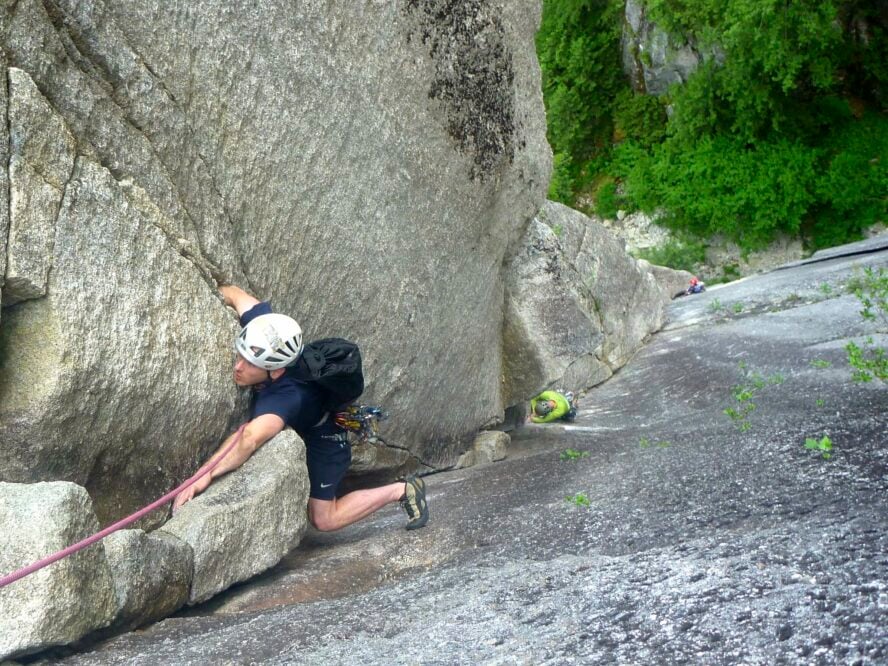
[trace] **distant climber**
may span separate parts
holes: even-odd
[[[351,453],[346,430],[338,424],[329,410],[326,390],[317,383],[298,379],[292,372],[303,353],[302,331],[297,322],[286,315],[273,313],[269,303],[260,301],[237,286],[222,286],[220,292],[225,303],[237,311],[243,328],[235,339],[236,359],[233,375],[235,385],[253,388],[248,422],[238,443],[212,472],[181,492],[173,502],[174,511],[203,491],[217,478],[239,467],[261,446],[288,426],[292,427],[305,442],[310,488],[308,506],[309,520],[317,530],[332,531],[359,521],[388,504],[399,501],[408,515],[407,530],[424,527],[429,516],[425,485],[420,477],[410,476],[406,480],[375,488],[360,490],[337,497],[337,490],[350,465]],[[222,453],[237,433],[228,437],[213,457]]]
[[[563,392],[548,390],[531,399],[531,411],[530,420],[535,423],[548,423],[559,419],[569,421],[574,421],[577,411],[577,401],[572,392]]]
[[[705,291],[705,283],[701,282],[697,277],[692,277],[687,288],[675,294],[674,298],[676,298],[699,293]]]

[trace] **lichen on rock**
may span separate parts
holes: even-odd
[[[490,177],[503,159],[510,165],[514,156],[515,112],[513,98],[514,74],[510,52],[504,38],[504,27],[496,9],[479,0],[436,0],[429,2],[407,0],[404,11],[419,16],[419,23],[410,37],[419,36],[435,64],[435,74],[428,93],[429,99],[438,101],[442,107],[448,132],[460,150],[472,157],[471,177],[484,180]]]

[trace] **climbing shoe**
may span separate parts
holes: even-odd
[[[400,504],[404,509],[408,516],[407,530],[413,530],[423,527],[427,523],[429,516],[428,504],[426,498],[425,485],[422,479],[416,476],[409,476],[406,480],[406,487],[404,495],[400,498]]]

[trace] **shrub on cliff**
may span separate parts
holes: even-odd
[[[697,235],[725,234],[747,249],[759,248],[780,232],[804,236],[814,249],[858,238],[863,229],[886,217],[888,121],[884,114],[888,53],[888,31],[875,7],[860,0],[787,3],[775,0],[645,0],[647,16],[679,42],[690,40],[703,52],[715,54],[682,84],[673,86],[662,99],[631,93],[625,80],[617,81],[600,66],[618,57],[619,41],[610,37],[623,18],[610,2],[576,2],[547,0],[539,40],[551,137],[566,175],[556,174],[557,198],[570,204],[588,183],[601,182],[602,172],[618,182],[624,206],[663,210],[670,227]],[[550,87],[557,80],[557,86],[574,91],[568,114]],[[574,45],[588,45],[581,31],[601,30],[594,52]],[[572,122],[582,123],[584,131],[565,131]],[[573,57],[583,60],[579,70],[572,66]],[[587,113],[595,113],[595,123],[586,123]],[[566,32],[555,39],[555,29]]]

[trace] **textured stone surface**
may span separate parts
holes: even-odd
[[[601,219],[602,224],[625,242],[628,252],[633,253],[639,250],[645,250],[664,245],[672,239],[672,235],[667,229],[656,224],[656,216],[637,211],[620,217],[618,212],[617,220]]]
[[[308,476],[305,466],[305,445],[293,431],[285,430],[263,446],[235,472],[216,480],[205,492],[186,504],[171,520],[153,534],[167,533],[189,545],[193,552],[194,571],[188,601],[193,604],[204,601],[233,584],[244,580],[273,566],[290,550],[297,545],[307,525]]]
[[[573,363],[579,363],[588,371],[587,381],[590,385],[607,378],[612,373],[598,357],[603,341],[601,322],[595,308],[594,297],[584,283],[581,275],[563,256],[558,236],[552,229],[537,219],[530,226],[521,250],[513,257],[510,265],[511,277],[507,289],[504,330],[504,376],[510,403],[526,400],[543,388],[563,378]]]
[[[717,236],[710,239],[705,255],[705,264],[699,268],[702,275],[714,276],[728,272],[735,276],[746,276],[767,271],[787,263],[800,260],[807,255],[801,239],[784,236],[779,236],[764,249],[745,253],[735,242]]]
[[[715,312],[693,324],[694,299],[675,300],[667,310],[678,328],[657,334],[612,380],[586,394],[575,424],[541,426],[528,434],[552,433],[548,444],[513,440],[513,446],[537,446],[496,464],[426,477],[432,519],[421,531],[393,529],[405,516],[393,506],[340,533],[309,533],[301,546],[261,580],[229,591],[225,604],[192,610],[205,616],[170,619],[69,660],[81,664],[153,664],[159,662],[361,663],[445,663],[522,664],[883,664],[888,655],[888,445],[884,386],[854,384],[843,361],[845,340],[876,330],[861,319],[856,299],[835,289],[857,265],[887,266],[888,253],[829,258],[719,288],[722,301],[756,300],[763,308],[726,318]],[[781,371],[786,381],[762,389],[750,430],[741,433],[722,410],[732,402],[741,359],[767,376]],[[804,447],[805,437],[829,433],[836,446],[829,462]],[[824,281],[834,286],[833,296],[810,300]],[[563,462],[559,454],[569,446],[589,455]],[[579,493],[587,495],[588,507],[564,500]],[[811,366],[816,358],[831,361],[829,368]],[[784,299],[797,291],[803,300]]]
[[[46,294],[48,274],[51,266],[56,222],[64,192],[74,165],[75,141],[60,117],[53,112],[28,75],[20,69],[10,68],[9,73],[9,116],[10,138],[9,185],[9,210],[8,261],[3,298],[4,305]]]
[[[209,264],[212,274],[242,283],[301,321],[309,339],[336,334],[358,340],[365,352],[369,400],[382,404],[393,414],[391,440],[430,462],[451,463],[478,427],[500,418],[505,405],[499,388],[503,257],[543,200],[551,165],[533,41],[540,17],[540,2],[373,2],[293,3],[280,0],[235,8],[227,2],[204,0],[172,9],[163,2],[92,2],[19,0],[0,9],[0,30],[11,65],[27,72],[76,137],[79,153],[107,167],[117,182],[132,182],[157,209],[169,236],[188,244],[189,255]],[[451,354],[455,338],[481,354]],[[464,389],[464,376],[472,376],[477,390],[471,397]],[[174,363],[171,374],[184,380],[190,369]],[[465,326],[466,311],[475,313],[475,326]]]
[[[9,180],[7,168],[0,168],[0,301],[1,303],[4,284],[7,259],[7,241],[9,222]],[[0,118],[8,118],[8,83],[5,53],[0,49]],[[9,164],[9,141],[8,122],[0,122],[0,166]],[[2,314],[0,314],[0,321],[2,321]]]
[[[717,235],[706,239],[705,260],[694,268],[701,280],[711,282],[720,278],[730,280],[767,271],[792,261],[800,260],[805,254],[801,240],[779,236],[768,246],[760,250],[744,252],[734,243]],[[641,212],[636,212],[616,220],[602,220],[603,225],[624,241],[630,253],[659,247],[676,242],[669,230],[656,224],[656,215],[652,216]]]
[[[510,438],[509,433],[498,431],[483,431],[476,436],[471,448],[462,455],[456,465],[457,469],[499,461],[506,457]]]
[[[36,652],[41,649],[74,641],[91,631],[105,626],[113,619],[116,608],[113,585],[103,547],[99,544],[79,552],[0,589],[0,659]],[[32,484],[0,483],[0,574],[6,575],[83,539],[98,531],[98,524],[88,495],[83,488],[71,483],[56,482]]]
[[[193,558],[190,546],[178,539],[162,532],[148,533],[138,529],[118,531],[105,538],[103,542],[114,585],[118,608],[111,630],[119,632],[133,629],[144,624],[164,618],[185,604],[188,598],[193,570]]]
[[[717,61],[724,58],[719,49],[704,48],[670,34],[649,20],[642,0],[626,0],[625,19],[621,41],[623,61],[623,68],[637,92],[655,95],[661,95],[667,92],[670,85],[685,82],[703,61],[713,56]]]
[[[690,280],[695,276],[687,271],[672,269],[652,264],[644,260],[639,259],[638,263],[641,269],[650,273],[653,277],[660,288],[664,300],[672,299],[679,293],[687,289],[690,285]]]
[[[669,299],[652,274],[647,263],[641,264],[626,254],[624,244],[601,225],[582,214],[555,202],[548,202],[528,230],[521,248],[510,262],[504,334],[505,382],[510,404],[528,399],[544,388],[556,385],[567,390],[582,389],[604,381],[638,349],[643,339],[662,325],[664,305]]]
[[[117,182],[109,171],[87,158],[80,157],[67,187],[56,224],[48,296],[6,308],[0,334],[0,442],[0,478],[20,482],[61,479],[77,482],[93,492],[97,515],[108,523],[150,502],[178,484],[219,439],[237,405],[237,393],[230,377],[230,344],[237,325],[175,239],[168,236],[157,211],[142,210],[133,186]],[[159,513],[144,524],[164,519]]]

